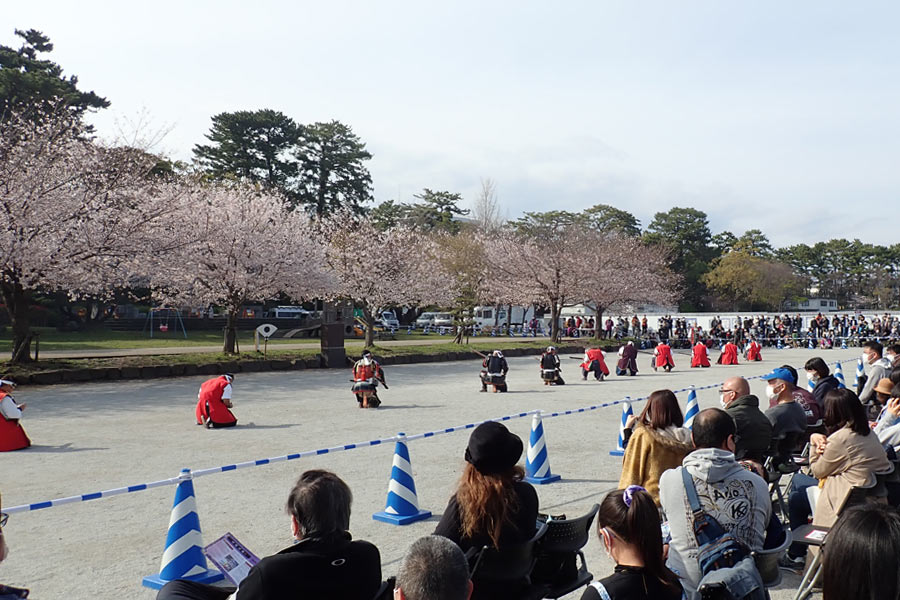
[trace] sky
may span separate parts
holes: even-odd
[[[892,215],[900,189],[900,36],[896,35],[900,4],[893,2],[671,0],[657,1],[469,1],[437,2],[160,0],[155,3],[35,0],[5,5],[0,13],[0,43],[19,47],[13,29],[39,29],[56,45],[49,57],[80,79],[80,87],[108,98],[113,106],[91,117],[100,135],[110,138],[143,120],[145,136],[168,131],[156,149],[185,161],[210,128],[212,115],[227,111],[274,108],[302,123],[337,120],[349,125],[368,146],[376,202],[392,199],[410,203],[424,187],[460,193],[470,207],[486,177],[494,180],[505,215],[513,219],[526,211],[579,210],[601,203],[628,210],[646,227],[657,213],[679,205],[707,212],[712,232],[761,229],[777,247],[841,237],[885,244],[898,242]]]

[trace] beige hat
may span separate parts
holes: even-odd
[[[883,378],[878,381],[876,386],[874,387],[874,391],[880,393],[890,396],[892,390],[894,386],[893,382],[888,378]]]

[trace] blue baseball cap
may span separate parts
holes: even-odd
[[[770,380],[777,379],[783,380],[789,382],[793,382],[794,380],[793,376],[788,369],[779,367],[772,370],[773,371],[762,376],[761,379],[768,381]]]

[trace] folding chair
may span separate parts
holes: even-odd
[[[810,524],[799,527],[792,533],[794,542],[819,548],[803,575],[794,600],[803,600],[811,595],[813,589],[821,576],[823,551],[830,528]],[[853,487],[838,511],[838,519],[845,509],[867,502],[871,492],[878,492],[877,484],[871,487]]]
[[[491,590],[506,590],[509,596],[525,600],[542,598],[547,586],[533,586],[530,577],[536,561],[535,545],[545,534],[548,528],[547,523],[542,523],[531,539],[523,543],[498,549],[487,545],[479,549],[472,548],[465,554],[471,566],[471,578],[474,585],[472,600],[492,598]]]
[[[587,584],[593,579],[593,575],[587,569],[585,558],[582,549],[589,541],[591,525],[599,509],[599,504],[594,504],[589,513],[574,519],[548,520],[546,533],[537,544],[538,563],[535,568],[533,579],[537,582],[546,584],[550,587],[544,594],[544,598],[559,598]],[[575,570],[570,577],[566,577],[568,569],[561,568],[571,556]]]

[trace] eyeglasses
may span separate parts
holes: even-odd
[[[733,394],[734,390],[726,389],[722,388],[724,389],[719,389],[718,391],[720,394],[732,392]]]
[[[2,527],[6,526],[9,516],[7,513],[0,513],[0,527]]]

